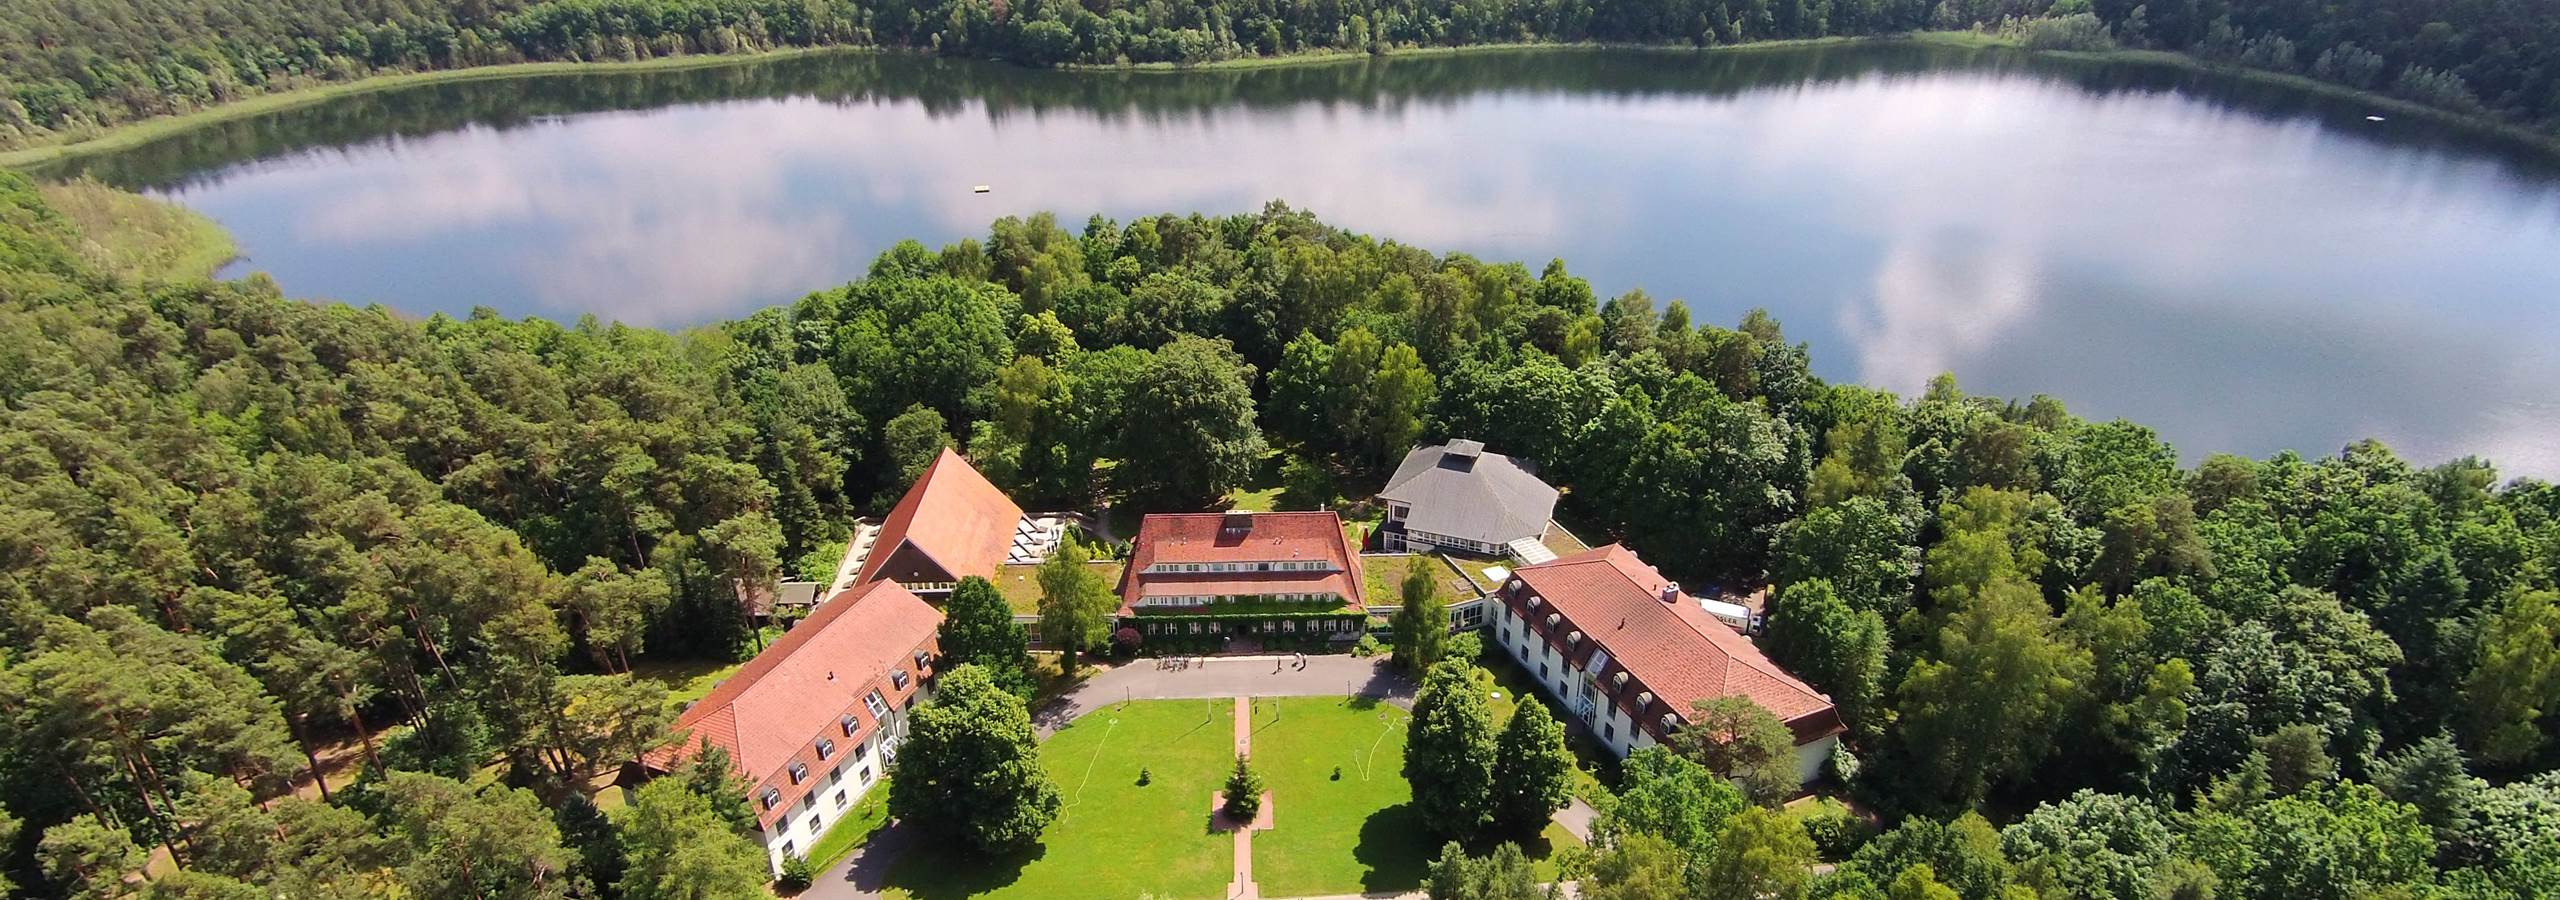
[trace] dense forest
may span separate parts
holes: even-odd
[[[2550,132],[2560,121],[2560,16],[2547,1],[2322,5],[2284,0],[2204,0],[2159,4],[2114,0],[1397,0],[1383,3],[1256,0],[1129,3],[955,0],[392,0],[29,0],[0,6],[0,148],[233,101],[260,93],[369,75],[533,61],[629,60],[821,46],[875,46],[1007,59],[1025,64],[1197,63],[1250,56],[1512,42],[1590,42],[1708,46],[1777,39],[1900,33],[1916,29],[1996,28],[2046,49],[2164,48],[2221,63],[2294,73]]]
[[[1300,500],[1363,494],[1412,442],[1462,433],[1544,463],[1586,537],[1621,539],[1682,578],[1774,586],[1769,652],[1841,702],[1853,732],[1836,776],[1895,825],[1818,888],[1840,896],[1881,896],[1916,858],[1961,896],[2143,897],[2156,887],[2190,897],[2532,896],[2560,891],[2560,595],[2560,489],[2466,459],[2420,468],[2369,442],[2319,456],[2181,458],[2139,424],[2080,421],[2055,400],[1973,397],[1945,378],[1915,399],[1818,380],[1775,320],[1754,311],[1721,328],[1638,292],[1603,300],[1558,261],[1536,271],[1345,233],[1277,204],[1256,215],[1095,220],[1072,232],[1046,216],[996,222],[986,240],[888,250],[862,279],[734,322],[673,334],[600,323],[433,317],[292,301],[266,280],[137,285],[81,263],[68,225],[15,175],[0,178],[0,782],[16,887],[40,895],[118,896],[146,848],[160,847],[181,869],[145,888],[155,896],[648,896],[687,842],[743,842],[717,824],[725,789],[647,791],[634,813],[599,816],[577,785],[661,737],[666,691],[627,674],[636,663],[737,659],[756,646],[734,586],[830,568],[851,517],[879,509],[939,447],[957,446],[1029,507],[1200,508],[1273,466]],[[356,745],[362,777],[334,791],[297,790],[325,748]],[[1702,866],[1714,849],[1662,834]]]

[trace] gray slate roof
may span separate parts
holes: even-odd
[[[1559,493],[1508,456],[1483,451],[1481,442],[1459,439],[1442,446],[1419,447],[1409,452],[1378,497],[1411,507],[1405,525],[1410,529],[1481,542],[1498,547],[1518,538],[1540,536],[1551,517]]]

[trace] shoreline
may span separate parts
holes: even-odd
[[[182,113],[122,123],[76,140],[56,141],[0,152],[0,168],[24,170],[45,164],[129,149],[135,146],[220,123],[292,109],[346,97],[424,85],[537,76],[691,69],[825,54],[882,52],[879,48],[844,46],[838,47],[793,48],[752,53],[685,55],[630,61],[584,62],[536,62],[372,75],[355,80],[300,87]]]
[[[2219,63],[2174,51],[2119,48],[2101,51],[2026,50],[2018,47],[2020,52],[2064,61],[2162,66],[2188,72],[2270,85],[2368,105],[2391,113],[2470,130],[2530,146],[2560,162],[2560,134],[2552,134],[2487,116],[2439,108],[2372,90],[2328,82],[2300,74]]]
[[[2024,49],[2016,40],[1978,31],[1929,30],[1897,34],[1773,40],[1709,47],[1598,42],[1507,42],[1448,47],[1399,47],[1380,52],[1327,50],[1268,56],[1247,56],[1201,63],[1068,64],[1055,67],[1058,71],[1085,74],[1111,73],[1172,74],[1343,64],[1371,58],[1420,58],[1544,51],[1626,51],[1699,54],[1764,51],[1866,43],[1904,43],[1958,49],[1999,50],[2069,61],[2165,66],[2192,73],[2246,80],[2367,104],[2376,108],[2515,141],[2560,159],[2560,137],[2483,115],[2440,109],[2369,90],[2317,80],[2304,75],[2215,63],[2186,54],[2163,50],[2041,51]],[[869,46],[832,46],[714,55],[685,55],[633,61],[527,63],[376,75],[351,81],[297,88],[175,115],[127,122],[77,140],[52,142],[0,152],[0,168],[27,170],[58,162],[119,151],[216,124],[363,94],[433,84],[541,76],[695,69],[818,55],[922,52]]]

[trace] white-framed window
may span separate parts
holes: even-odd
[[[831,757],[835,750],[835,744],[833,740],[825,738],[820,738],[815,745],[816,753],[820,760],[825,760]]]
[[[788,767],[788,772],[791,783],[796,785],[804,781],[807,773],[807,768],[805,764],[795,760]]]
[[[860,729],[860,721],[857,715],[847,712],[840,717],[840,728],[844,736],[851,737]]]
[[[776,788],[767,788],[761,795],[760,800],[764,808],[769,810],[778,806],[780,802],[780,791]]]
[[[875,718],[886,716],[890,709],[878,691],[872,691],[865,696],[865,704]]]
[[[910,673],[902,669],[893,672],[891,678],[894,689],[905,690],[911,681]]]

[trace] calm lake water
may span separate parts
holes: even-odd
[[[1826,377],[1914,392],[1943,370],[1977,394],[2055,394],[2084,417],[2128,417],[2158,428],[2186,452],[2323,452],[2374,435],[2422,462],[2481,453],[2511,474],[2560,475],[2560,166],[2525,147],[2337,100],[2160,68],[2034,60],[2006,53],[1876,44],[1742,52],[1520,51],[1204,73],[1064,73],[898,55],[831,55],[693,70],[476,81],[373,94],[210,128],[78,166],[108,181],[150,189],[217,218],[287,291],[426,313],[489,306],[511,314],[685,326],[734,316],[855,277],[892,241],[980,236],[995,217],[1052,209],[1071,227],[1088,215],[1250,211],[1277,197],[1344,226],[1430,247],[1540,265],[1557,256],[1607,295],[1638,287],[1728,325],[1753,305],[1772,309]]]

